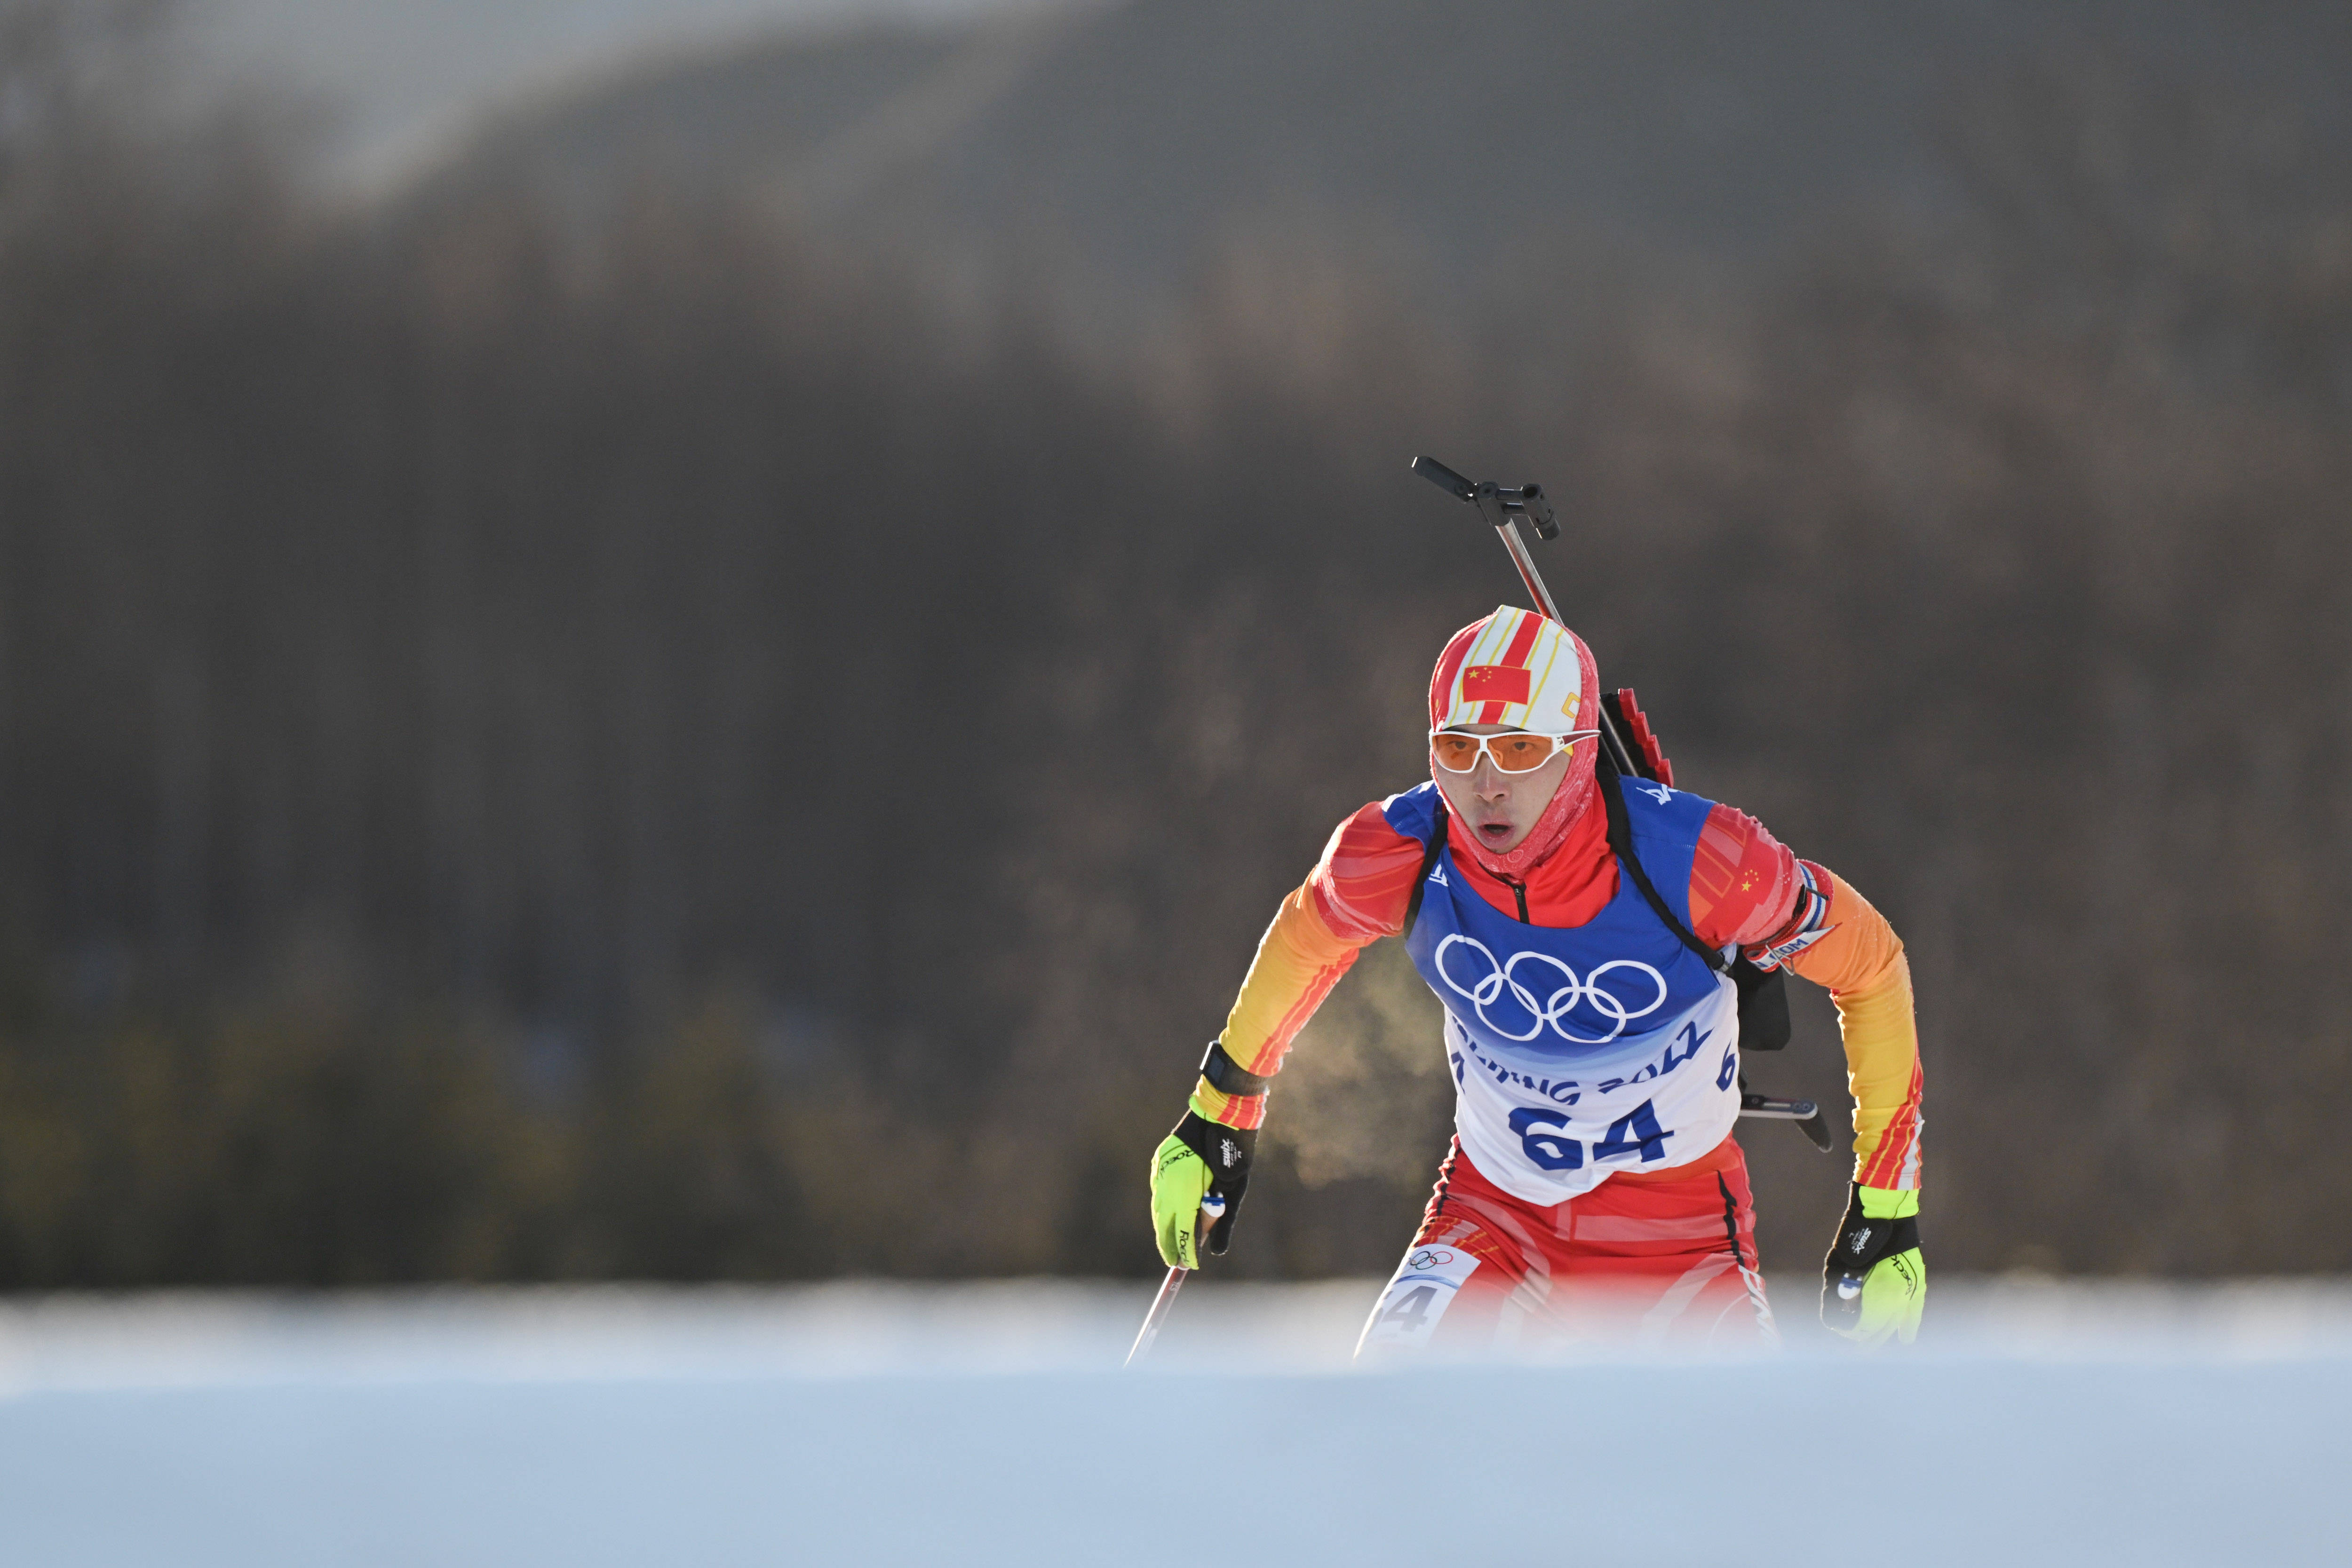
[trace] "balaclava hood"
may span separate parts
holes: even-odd
[[[1534,612],[1500,606],[1492,614],[1460,630],[1450,639],[1433,671],[1429,700],[1431,728],[1491,723],[1552,736],[1598,727],[1598,670],[1589,649],[1574,632]],[[1492,855],[1472,839],[1470,851],[1489,873],[1520,879],[1553,853],[1593,799],[1598,746],[1587,741],[1577,746],[1565,776],[1527,839],[1507,854]],[[1432,758],[1431,776],[1444,787]]]

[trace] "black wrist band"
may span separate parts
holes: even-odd
[[[1219,1092],[1231,1096],[1249,1096],[1265,1093],[1270,1087],[1271,1077],[1249,1072],[1240,1067],[1223,1048],[1220,1041],[1212,1040],[1201,1065],[1201,1075]]]

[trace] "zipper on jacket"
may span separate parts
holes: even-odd
[[[1524,883],[1497,873],[1497,879],[1512,889],[1517,899],[1518,910],[1517,919],[1523,924],[1530,923]]]

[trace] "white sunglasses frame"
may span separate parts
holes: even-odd
[[[1505,768],[1486,745],[1491,740],[1520,737],[1543,733],[1520,730],[1506,730],[1495,735],[1475,735],[1457,729],[1440,727],[1428,731],[1433,765],[1447,773],[1464,777],[1475,771],[1482,760],[1491,764],[1496,772],[1506,777],[1522,777],[1548,764],[1553,757],[1564,752],[1572,754],[1574,745],[1578,740],[1597,737],[1601,732],[1597,729],[1572,731],[1564,735],[1542,736],[1556,742],[1553,750],[1531,768],[1515,770]],[[1469,767],[1458,769],[1448,767],[1439,760],[1434,749],[1434,741],[1441,734],[1477,742],[1476,752]]]

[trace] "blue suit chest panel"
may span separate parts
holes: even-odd
[[[1496,910],[1466,883],[1448,847],[1441,851],[1424,882],[1419,914],[1406,939],[1407,954],[1448,1011],[1478,1071],[1546,1093],[1565,1073],[1591,1085],[1604,1075],[1659,1077],[1690,1059],[1700,1040],[1685,1024],[1717,998],[1723,980],[1662,922],[1620,865],[1616,894],[1591,921],[1579,927],[1531,926]],[[1667,905],[1687,925],[1687,892],[1697,840],[1713,803],[1698,797],[1637,783],[1623,789],[1635,852]],[[1391,825],[1428,843],[1438,829],[1436,786],[1429,783],[1383,804]]]

